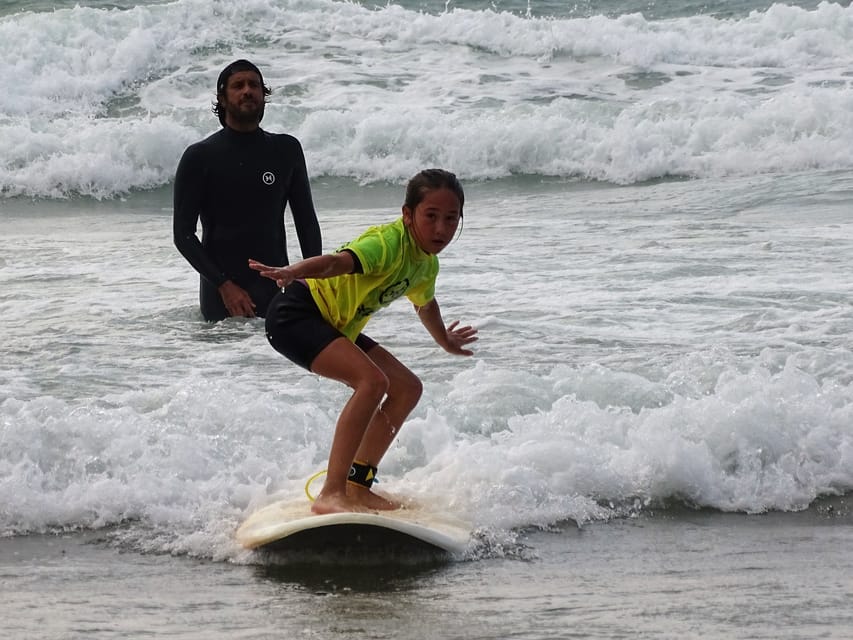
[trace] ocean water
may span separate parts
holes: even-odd
[[[853,482],[853,10],[847,2],[557,1],[348,3],[323,0],[178,0],[174,2],[0,2],[0,586],[0,633],[9,638],[173,637],[618,638],[845,638],[853,636],[853,517],[849,503]],[[182,150],[219,126],[209,108],[218,71],[237,56],[256,60],[273,90],[263,127],[301,138],[327,249],[399,213],[405,180],[423,167],[441,166],[457,172],[467,189],[465,227],[443,256],[437,294],[445,316],[480,328],[475,357],[453,358],[435,347],[406,304],[390,307],[372,321],[369,332],[424,378],[425,394],[380,467],[380,489],[408,495],[470,520],[476,530],[468,554],[437,565],[401,562],[289,563],[245,552],[233,540],[234,529],[257,506],[303,494],[305,480],[323,467],[345,389],[292,366],[268,347],[260,319],[206,324],[197,310],[197,278],[171,242],[171,181]]]

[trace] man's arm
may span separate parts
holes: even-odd
[[[227,274],[223,273],[214,260],[208,255],[196,234],[202,199],[204,169],[198,149],[194,144],[184,152],[177,168],[173,193],[173,240],[176,247],[196,271],[218,288],[229,279]]]
[[[301,144],[294,137],[294,169],[288,198],[303,259],[322,254],[322,241],[320,228],[313,202],[304,154]]]

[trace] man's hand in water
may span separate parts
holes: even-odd
[[[228,280],[221,285],[218,290],[225,306],[230,316],[235,317],[247,317],[251,318],[255,317],[255,305],[248,293],[242,288],[232,281]]]

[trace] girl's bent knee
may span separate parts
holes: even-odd
[[[394,396],[397,401],[411,408],[417,405],[423,393],[423,385],[420,379],[413,375],[397,382],[389,392],[389,396]]]
[[[419,378],[415,377],[410,382],[407,389],[407,395],[412,399],[415,404],[419,401],[422,395],[423,391],[423,383]]]
[[[388,392],[390,384],[388,378],[382,371],[377,368],[368,376],[363,377],[357,386],[357,390],[373,395],[379,399],[385,396]]]

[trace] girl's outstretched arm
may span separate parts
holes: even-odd
[[[422,307],[415,307],[421,322],[440,347],[453,354],[469,356],[473,355],[473,351],[462,347],[477,340],[477,329],[470,326],[458,327],[458,320],[445,327],[437,300],[435,298]]]
[[[248,260],[249,267],[257,271],[263,276],[275,281],[279,287],[285,287],[295,280],[304,278],[321,279],[352,273],[355,263],[352,255],[347,250],[337,253],[311,257],[285,267],[279,267],[269,266],[251,259]]]

